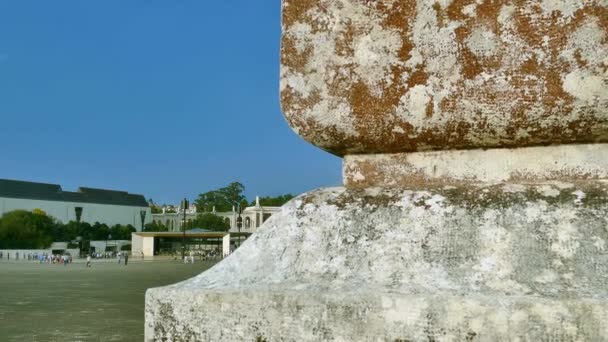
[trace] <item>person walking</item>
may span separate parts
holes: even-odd
[[[122,261],[122,254],[120,251],[117,256],[118,256],[118,263],[119,265]]]
[[[124,259],[125,267],[128,263],[128,253],[126,253],[125,252]]]
[[[87,255],[86,262],[86,267],[91,267],[91,256],[89,255]]]

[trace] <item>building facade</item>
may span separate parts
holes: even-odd
[[[15,210],[27,210],[40,209],[61,222],[77,221],[77,213],[80,212],[80,221],[92,224],[96,222],[104,223],[110,226],[118,224],[125,225],[129,224],[135,227],[138,231],[142,231],[142,217],[144,225],[152,221],[152,215],[148,204],[143,195],[119,191],[81,187],[75,192],[63,191],[61,185],[0,179],[0,216],[7,212]]]
[[[258,203],[260,198],[256,197],[256,205],[245,208],[241,213],[242,221],[242,225],[240,232],[252,233],[266,221],[272,215],[280,211],[280,207],[262,206]],[[156,214],[152,214],[152,220],[165,226],[171,231],[181,231],[184,223],[184,210],[178,208],[175,213],[169,213],[165,212]],[[229,232],[239,232],[237,225],[237,219],[239,215],[234,206],[231,212],[219,212],[213,211],[211,212],[223,218],[225,222],[229,224],[230,228]],[[193,204],[186,211],[186,228],[189,229],[193,228],[192,223],[196,218],[199,213]]]

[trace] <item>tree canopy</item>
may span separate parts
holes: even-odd
[[[25,210],[17,210],[5,213],[0,219],[0,248],[15,249],[21,248],[28,249],[47,248],[53,242],[52,233],[55,223],[51,217],[37,213],[30,212]]]
[[[230,227],[229,223],[225,222],[225,220],[221,217],[212,213],[205,213],[198,215],[196,219],[192,223],[192,227],[205,229],[213,231],[228,231]]]
[[[61,241],[66,242],[75,240],[79,236],[86,240],[107,240],[111,234],[111,239],[120,240],[131,240],[131,233],[137,230],[131,225],[116,225],[109,227],[108,225],[97,222],[92,225],[86,222],[79,223],[72,221],[65,224],[60,222],[49,216],[41,210],[33,210],[32,212],[24,210],[15,210],[4,214],[0,219],[0,248],[7,248],[40,249],[49,247],[52,242]]]
[[[243,193],[245,188],[240,182],[233,182],[227,186],[219,189],[210,191],[200,194],[198,198],[194,201],[198,212],[211,212],[215,206],[215,211],[222,212],[231,211],[234,206],[241,205],[243,208],[248,205],[246,199]]]
[[[154,221],[144,225],[144,232],[164,232],[169,231],[168,227],[160,222],[161,221]]]

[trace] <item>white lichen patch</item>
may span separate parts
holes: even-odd
[[[354,42],[354,60],[356,64],[356,73],[367,85],[373,95],[380,98],[383,94],[382,87],[390,86],[393,81],[389,75],[391,66],[396,64],[399,60],[397,54],[402,45],[402,41],[399,34],[396,30],[385,29],[378,25],[374,25],[367,35],[363,36]]]
[[[399,134],[403,134],[406,132],[399,126],[395,126],[394,128],[393,126],[392,132],[395,133]]]
[[[423,85],[416,85],[402,97],[400,106],[405,110],[399,111],[399,115],[405,120],[419,127],[424,126],[424,122],[426,119],[426,107],[431,100],[431,96],[428,91],[427,87]]]
[[[604,252],[606,248],[606,240],[603,239],[597,236],[593,236],[591,239],[598,252]]]
[[[601,74],[602,65],[608,64],[608,45],[604,43],[608,33],[604,31],[600,25],[598,18],[592,17],[588,17],[581,26],[576,29],[571,35],[569,39],[567,48],[561,52],[560,57],[564,58],[570,63],[576,65],[580,62],[587,63],[589,69]],[[579,54],[582,61],[577,61],[575,54]]]
[[[543,283],[550,283],[559,280],[559,278],[557,274],[552,270],[546,269],[541,274],[534,278],[535,283],[536,282]]]
[[[563,21],[568,21],[572,19],[575,12],[587,4],[593,3],[593,0],[579,0],[575,1],[569,0],[541,0],[540,6],[543,11],[543,15],[550,17],[554,14],[558,14],[558,17]]]
[[[525,185],[519,184],[508,183],[502,186],[503,191],[507,193],[519,193],[523,192],[527,190],[527,188]]]
[[[580,234],[577,227],[573,222],[576,217],[576,212],[572,210],[563,210],[556,214],[560,217],[556,224],[556,229],[554,233],[554,238],[551,244],[551,250],[557,255],[562,258],[569,259],[573,257],[577,251],[580,245],[579,238],[580,240]]]
[[[606,77],[604,77],[586,72],[576,70],[566,75],[563,81],[564,90],[576,98],[587,103],[592,103],[596,101],[608,101],[608,83]]]
[[[481,26],[476,28],[466,40],[466,45],[473,53],[479,57],[490,57],[494,55],[497,51],[498,43],[497,38],[493,32],[486,28]]]
[[[583,199],[587,196],[586,195],[583,191],[579,190],[575,190],[577,191],[572,192],[572,196],[573,195],[576,197],[574,201],[574,203],[578,205],[582,204]]]
[[[555,197],[560,195],[560,191],[552,186],[550,185],[542,185],[537,188],[537,191],[541,194],[546,197]]]

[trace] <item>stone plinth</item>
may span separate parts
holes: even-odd
[[[402,186],[440,184],[446,185],[457,184],[469,184],[509,182],[534,182],[550,180],[600,179],[608,179],[608,144],[583,144],[579,145],[564,145],[544,147],[531,147],[512,149],[461,150],[433,152],[384,154],[346,155],[343,161],[343,172],[344,184],[351,188],[363,188],[371,186],[395,187]]]
[[[578,181],[573,183],[555,182],[529,184],[507,183],[475,187],[379,188],[357,189],[335,188],[314,191],[296,198],[287,205],[231,256],[210,270],[186,282],[148,291],[146,302],[146,337],[160,341],[320,341],[463,341],[549,340],[562,341],[602,341],[608,338],[608,220],[608,181]]]

